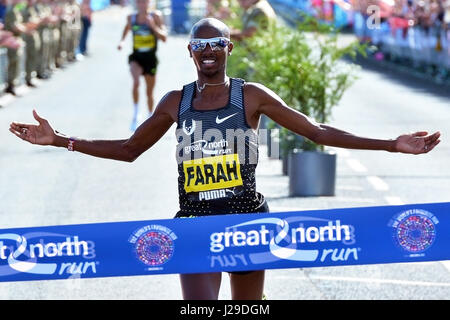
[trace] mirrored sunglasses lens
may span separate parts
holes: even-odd
[[[213,41],[201,40],[191,41],[190,43],[192,50],[197,51],[202,51],[207,48],[206,47],[208,43],[209,44],[212,50],[215,51],[222,50],[227,46],[229,42],[225,39],[218,39]]]
[[[218,40],[210,42],[210,44],[213,50],[217,51],[219,50],[223,50],[227,45],[228,44],[226,40],[221,40],[223,39],[219,40]]]
[[[191,46],[192,50],[197,51],[201,51],[205,49],[206,47],[206,43],[205,43],[198,41],[191,41]]]

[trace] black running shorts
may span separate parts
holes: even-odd
[[[143,71],[143,75],[150,75],[154,76],[156,73],[158,62],[155,51],[145,52],[141,52],[135,51],[129,56],[128,61],[130,63],[133,61],[140,65],[142,67]]]
[[[264,201],[258,208],[258,209],[253,212],[248,212],[251,213],[268,213],[269,211],[269,207],[266,200],[264,200]],[[191,215],[183,214],[179,212],[175,217],[176,218],[189,218],[196,217],[195,215]],[[249,274],[256,271],[238,271],[234,272],[228,272],[231,274],[244,275]]]

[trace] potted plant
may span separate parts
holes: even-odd
[[[356,65],[342,62],[341,58],[348,56],[355,58],[358,53],[365,54],[365,46],[360,44],[356,41],[344,46],[339,46],[337,30],[332,26],[320,23],[313,18],[304,16],[295,29],[279,24],[274,25],[250,39],[246,40],[246,47],[251,49],[251,53],[245,48],[241,49],[239,63],[242,69],[242,63],[246,64],[251,71],[251,80],[262,83],[275,92],[291,107],[299,111],[320,123],[325,123],[329,122],[333,107],[337,105],[346,89],[351,85],[355,78]],[[336,155],[325,151],[324,147],[283,128],[280,132],[280,154],[284,162],[284,170],[289,172],[289,192],[291,196],[308,196],[335,195]],[[248,54],[247,58],[242,58],[246,49]]]

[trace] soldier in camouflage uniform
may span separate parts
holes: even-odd
[[[33,75],[37,70],[38,62],[40,58],[39,54],[41,49],[41,43],[38,30],[37,29],[41,22],[41,20],[35,8],[35,0],[27,0],[27,4],[26,8],[22,11],[23,23],[33,23],[36,27],[35,29],[23,34],[23,38],[26,44],[25,51],[26,56],[25,63],[25,71],[26,73],[25,78],[27,86],[32,87],[36,86],[31,82]]]
[[[22,0],[11,0],[10,4],[5,15],[5,25],[4,29],[13,33],[16,38],[20,39],[21,35],[26,34],[31,34],[38,26],[32,22],[24,23],[22,15],[18,6]],[[23,53],[23,48],[19,48],[15,49],[11,48],[8,48],[7,53],[8,59],[8,63],[7,86],[5,92],[12,94],[16,96],[15,87],[19,73],[19,64],[21,57]]]
[[[68,2],[68,6],[70,14],[70,19],[68,23],[68,38],[67,53],[67,57],[68,61],[75,61],[76,55],[76,51],[78,47],[81,31],[81,12],[79,4],[75,0],[71,0]]]
[[[244,13],[242,17],[242,30],[231,30],[231,38],[235,40],[241,41],[247,38],[253,37],[258,30],[262,30],[267,29],[270,25],[276,21],[276,16],[275,12],[267,0],[238,0],[241,7],[244,8]]]
[[[51,9],[46,0],[37,0],[35,7],[38,14],[42,22],[39,27],[38,30],[39,35],[41,44],[39,54],[40,58],[38,59],[37,66],[37,78],[41,79],[45,79],[49,78],[50,74],[50,62],[51,36],[51,24],[52,14]]]
[[[51,37],[50,63],[51,69],[55,69],[60,66],[61,61],[59,47],[60,49],[60,42],[61,34],[60,29],[62,10],[60,3],[59,5],[59,0],[49,0],[52,11],[53,16],[55,19],[54,23],[52,24]]]
[[[57,14],[59,18],[59,35],[60,33],[59,40],[55,60],[56,67],[62,68],[67,59],[67,54],[69,34],[69,29],[68,24],[70,20],[70,6],[66,0],[57,0]]]
[[[50,70],[56,70],[56,63],[58,52],[60,34],[59,27],[60,22],[59,15],[60,8],[56,0],[47,0],[52,13],[52,22],[50,25],[50,47],[49,62],[49,66]]]

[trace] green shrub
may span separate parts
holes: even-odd
[[[304,17],[295,29],[278,23],[271,26],[267,30],[259,31],[255,36],[240,43],[236,43],[228,64],[228,75],[235,77],[240,77],[250,81],[262,83],[280,96],[288,105],[320,123],[328,123],[332,112],[332,108],[338,104],[343,94],[356,78],[356,65],[341,61],[344,56],[356,57],[357,53],[365,54],[365,46],[361,45],[356,41],[341,47],[338,42],[338,32],[334,27],[318,23],[314,18]],[[282,155],[286,155],[291,150],[295,148],[306,150],[323,150],[323,146],[318,145],[307,139],[302,139],[289,130],[282,128],[280,132],[280,143]]]

